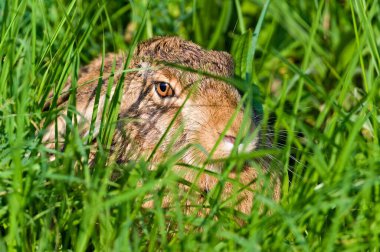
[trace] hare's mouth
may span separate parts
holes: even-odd
[[[230,154],[234,148],[234,147],[236,144],[236,137],[232,135],[225,135],[222,142],[222,148],[226,153]],[[244,141],[238,144],[235,148],[237,148],[237,152],[240,153],[244,153],[251,152],[255,150],[257,146],[257,141],[255,140],[248,143],[244,143]]]
[[[247,144],[243,143],[239,144],[238,149],[238,153],[244,153],[251,152],[257,149],[257,141],[252,141],[254,142],[251,142]]]

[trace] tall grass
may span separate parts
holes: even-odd
[[[101,251],[172,250],[282,250],[328,251],[345,250],[377,250],[380,246],[380,170],[379,121],[380,87],[379,71],[380,1],[351,0],[347,1],[275,1],[249,0],[233,1],[104,1],[72,1],[7,0],[0,2],[0,251],[97,250]],[[69,76],[73,79],[71,92],[75,93],[79,68],[97,56],[112,51],[132,51],[138,41],[157,35],[171,34],[190,39],[206,48],[231,51],[237,64],[237,74],[245,85],[255,83],[260,91],[260,101],[253,104],[258,110],[263,106],[262,126],[272,125],[271,137],[280,153],[273,162],[282,170],[282,199],[277,203],[264,193],[257,193],[251,216],[241,215],[244,225],[236,221],[236,213],[217,196],[209,198],[211,214],[206,216],[184,215],[178,198],[171,209],[163,209],[160,204],[167,189],[177,192],[177,179],[171,169],[180,154],[167,157],[155,171],[150,171],[148,162],[144,159],[124,164],[110,164],[106,162],[106,154],[115,124],[120,96],[113,96],[104,112],[108,119],[99,138],[105,149],[99,148],[96,164],[91,168],[88,162],[90,144],[86,138],[81,140],[74,124],[68,125],[65,151],[49,150],[40,142],[46,122],[54,120],[59,112],[54,105]],[[55,93],[49,111],[41,111],[50,91]],[[147,194],[154,199],[155,207],[147,209],[142,207]],[[111,171],[120,171],[118,180],[110,180]],[[73,109],[76,102],[72,94],[70,103]],[[56,157],[55,161],[48,160],[52,152]],[[75,108],[67,116],[74,118]],[[113,84],[123,87],[122,82]]]

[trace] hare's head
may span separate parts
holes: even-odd
[[[160,146],[157,150],[156,155],[159,159],[168,148],[177,150],[188,145],[194,144],[185,154],[183,160],[188,163],[203,161],[211,154],[214,159],[225,158],[231,153],[239,131],[246,135],[253,133],[254,125],[253,121],[242,130],[244,110],[239,92],[236,88],[222,80],[233,76],[234,70],[232,57],[226,52],[206,50],[191,42],[185,41],[177,37],[162,37],[149,40],[138,45],[129,68],[138,69],[126,77],[125,90],[121,104],[120,119],[128,118],[133,120],[119,125],[120,132],[115,141],[122,142],[122,132],[126,132],[131,140],[136,143],[132,149],[136,153],[136,148],[149,154],[160,141]],[[255,150],[257,143],[257,137],[243,147],[248,151]],[[161,143],[160,140],[167,130],[166,134]],[[243,145],[237,148],[242,149]]]

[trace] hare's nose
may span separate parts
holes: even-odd
[[[233,144],[235,143],[236,137],[229,135],[225,135],[224,138],[225,141],[230,143]]]

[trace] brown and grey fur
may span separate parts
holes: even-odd
[[[192,92],[165,139],[152,160],[153,164],[163,159],[168,147],[176,134],[180,132],[178,138],[174,140],[174,149],[178,150],[190,144],[200,144],[206,151],[210,152],[229,120],[236,110],[241,99],[237,90],[232,86],[220,80],[170,66],[161,62],[170,63],[224,77],[232,77],[234,70],[233,61],[230,55],[224,52],[205,50],[193,43],[176,37],[157,37],[149,40],[138,45],[130,63],[128,69],[139,69],[125,74],[123,94],[121,100],[118,125],[113,140],[111,154],[117,162],[123,162],[150,154],[165,131],[179,108],[184,102],[187,96]],[[78,117],[81,135],[87,134],[92,114],[102,59],[96,59],[87,66],[81,69],[78,83],[79,87],[76,93]],[[121,54],[109,54],[104,60],[104,71],[102,79],[101,95],[96,125],[100,124],[105,94],[114,63],[114,85],[119,81],[126,55]],[[187,150],[180,162],[201,166],[208,156],[198,149],[194,147]],[[237,208],[244,213],[249,213],[252,205],[255,183],[240,193],[240,202]],[[243,186],[251,183],[257,178],[258,172],[257,168],[246,168],[238,175],[231,171],[230,178],[237,178]],[[215,176],[201,173],[196,183],[201,190],[208,191],[212,189],[218,181]],[[175,91],[175,97],[161,98],[155,91],[155,82],[169,82]],[[226,135],[230,137],[236,137],[241,127],[244,113],[241,108]],[[179,167],[175,167],[179,174],[189,181],[193,182],[198,172],[185,168]],[[231,153],[221,145],[216,148],[212,158],[225,158]],[[50,143],[55,142],[54,125],[50,125],[43,141]],[[207,165],[206,169],[220,173],[224,167],[220,164]],[[225,196],[240,188],[233,188],[232,183],[225,183]],[[60,135],[64,134],[65,124],[61,116],[58,120],[58,127]],[[279,195],[279,182],[275,178],[273,198],[278,199]],[[59,107],[67,107],[67,97],[63,96],[58,100]],[[254,151],[257,147],[257,138],[249,145],[249,151]],[[252,120],[251,129],[246,129],[249,134],[255,126]],[[68,83],[66,90],[70,87]]]

